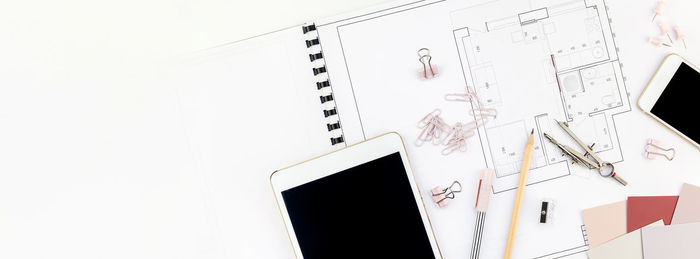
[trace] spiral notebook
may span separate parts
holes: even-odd
[[[482,131],[469,142],[467,151],[443,157],[438,146],[416,147],[413,143],[420,133],[416,123],[427,114],[439,107],[446,122],[471,122],[469,102],[445,102],[445,94],[465,93],[465,85],[480,85],[486,88],[483,100],[518,112],[531,97],[518,98],[522,92],[502,90],[517,80],[552,90],[553,99],[537,98],[554,104],[546,106],[561,114],[562,107],[552,65],[555,58],[559,69],[579,79],[578,67],[594,67],[585,75],[598,82],[621,82],[610,91],[624,91],[615,45],[608,25],[607,6],[603,0],[479,0],[475,1],[447,0],[419,1],[401,0],[366,9],[317,20],[195,53],[184,61],[173,82],[177,92],[188,139],[207,187],[208,207],[222,244],[234,244],[235,249],[226,250],[229,257],[280,257],[293,255],[269,187],[269,176],[273,170],[391,131],[398,132],[403,138],[420,188],[437,186],[488,167],[503,171],[520,163],[505,156],[500,166],[491,162],[491,157],[508,153],[506,148],[495,148],[500,144],[523,143],[517,133],[522,128],[530,129],[553,119],[554,113],[548,110],[523,119],[513,118],[514,123],[506,123],[493,134],[500,136],[490,144]],[[539,231],[523,231],[543,242],[516,249],[519,255],[529,258],[584,253],[585,249],[578,217],[562,217],[554,223],[557,227],[541,228],[535,224],[524,224],[522,228]],[[472,241],[461,232],[437,237],[446,257],[468,257],[463,245]],[[542,155],[536,163],[563,166],[533,174],[533,183],[562,178],[568,170],[560,157],[548,163]],[[428,48],[439,77],[422,79],[418,50]],[[430,212],[435,231],[446,233],[460,229],[447,214]],[[611,95],[605,101],[611,105],[621,102],[619,106],[602,109],[606,114],[594,118],[606,123],[607,113],[621,112],[630,105],[628,100]],[[483,243],[495,246],[484,250],[484,257],[497,256],[504,243],[498,236],[486,235]],[[517,180],[517,172],[496,179],[505,192],[512,176]],[[578,216],[580,208],[564,206],[560,212]],[[567,204],[578,204],[579,197],[566,197],[566,192],[560,199],[574,199]],[[493,211],[509,211],[511,206],[494,206]],[[606,157],[612,157],[617,150],[612,147]],[[538,41],[551,36],[547,45]],[[497,226],[492,232],[508,231]],[[588,100],[580,93],[576,100]],[[509,119],[499,111],[499,119]],[[257,233],[254,237],[240,233]],[[531,57],[546,52],[542,57]],[[510,215],[506,212],[493,215]]]
[[[351,87],[351,83],[343,56],[353,59],[347,61],[349,66],[358,66],[372,61],[358,61],[347,53],[363,53],[365,46],[341,46],[336,29],[346,23],[372,16],[399,11],[407,13],[406,9],[424,6],[430,12],[444,8],[445,1],[400,1],[371,9],[298,25],[188,55],[173,74],[172,86],[176,89],[183,116],[183,124],[205,185],[209,212],[218,232],[216,240],[234,247],[225,251],[228,257],[292,258],[293,253],[279,216],[269,184],[269,177],[273,170],[391,131],[398,131],[410,144],[415,137],[413,130],[417,121],[442,100],[445,91],[462,92],[464,83],[454,51],[454,42],[448,20],[440,20],[440,37],[430,36],[434,32],[427,32],[421,41],[411,45],[404,58],[394,61],[382,60],[396,65],[377,72],[380,78],[394,79],[398,82],[410,81],[402,92],[391,93],[392,88],[374,87],[386,84],[380,81],[365,85],[366,78],[358,78],[358,84]],[[424,47],[429,48],[433,57],[432,63],[444,70],[453,67],[450,75],[427,80],[420,79],[418,74],[420,65],[416,51]],[[352,43],[371,39],[371,35],[353,32]],[[397,100],[414,102],[422,98],[433,99],[412,105],[396,104]],[[439,185],[442,179],[434,179],[435,183],[424,181],[426,186]],[[425,41],[442,42],[439,46]],[[253,236],[241,233],[259,233]]]

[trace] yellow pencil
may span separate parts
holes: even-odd
[[[531,157],[534,143],[534,128],[527,140],[523,158],[522,163],[520,174],[512,216],[505,250],[504,259],[510,259],[511,257],[518,221],[524,190],[526,184],[527,174],[529,170]]]

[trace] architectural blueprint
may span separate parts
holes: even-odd
[[[432,1],[406,1],[352,15],[317,22],[325,59],[333,85],[334,96],[343,117],[343,130],[349,143],[355,143],[388,131],[397,131],[410,144],[421,134],[415,122],[438,107],[447,121],[465,123],[476,119],[470,113],[475,103],[445,101],[445,94],[463,93],[465,85],[478,95],[483,108],[497,109],[497,116],[478,129],[478,134],[467,140],[468,151],[445,156],[431,146],[406,145],[418,183],[426,189],[458,179],[466,188],[477,185],[476,173],[486,167],[495,169],[497,175],[483,237],[482,258],[498,258],[503,256],[518,178],[525,141],[531,129],[535,130],[536,142],[519,224],[513,258],[585,258],[588,247],[580,210],[614,201],[624,196],[626,190],[613,180],[601,178],[596,171],[572,164],[542,134],[547,133],[564,144],[579,147],[558,125],[556,121],[567,121],[572,130],[603,159],[624,168],[616,121],[620,115],[630,111],[630,103],[608,8],[603,0],[487,0],[465,1],[436,0]],[[465,258],[470,255],[464,244],[470,244],[474,217],[473,202],[475,192],[467,191],[446,210],[427,206],[441,251],[446,258]],[[440,68],[440,76],[429,80],[420,80],[416,73],[420,65],[415,51],[429,47],[435,65]],[[553,219],[545,225],[538,222],[542,199],[552,200],[554,205]],[[429,192],[423,192],[423,199],[430,200]],[[620,173],[623,177],[632,173],[623,169]],[[631,185],[640,183],[631,179]]]
[[[612,30],[609,24],[606,8],[602,1],[585,1],[581,0],[530,10],[513,10],[512,15],[483,20],[483,13],[502,13],[494,10],[515,9],[500,2],[494,2],[476,7],[454,12],[452,17],[456,27],[462,25],[453,31],[467,83],[479,96],[484,107],[498,109],[498,117],[478,131],[487,165],[496,170],[497,178],[493,189],[498,193],[515,188],[524,146],[523,141],[532,128],[536,133],[535,144],[528,184],[532,184],[570,175],[570,167],[558,149],[543,138],[543,132],[552,135],[557,139],[569,140],[555,121],[566,121],[579,136],[590,145],[594,145],[593,150],[610,162],[622,162],[622,155],[614,122],[614,115],[631,110]]]

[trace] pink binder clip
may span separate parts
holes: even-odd
[[[656,17],[662,15],[663,12],[665,8],[666,4],[664,1],[659,1],[657,5],[654,9],[654,11],[653,9],[654,15],[652,19],[652,23],[654,21]]]
[[[438,70],[437,66],[431,64],[431,61],[432,57],[430,54],[430,50],[426,48],[422,48],[418,50],[419,61],[422,63],[422,68],[419,69],[419,76],[424,79],[429,79],[434,78],[438,76]]]
[[[653,45],[658,47],[662,46],[662,45],[667,47],[671,47],[670,45],[664,42],[660,39],[655,37],[651,37],[650,39],[649,37],[649,43]]]
[[[644,152],[644,156],[649,159],[655,159],[656,156],[662,156],[666,158],[667,160],[672,161],[675,156],[676,152],[674,148],[667,148],[669,149],[664,148],[659,145],[659,141],[654,139],[649,139],[646,144]],[[672,153],[669,157],[668,153]]]
[[[439,186],[434,188],[430,191],[432,199],[436,204],[438,208],[445,207],[448,203],[449,199],[455,199],[455,193],[461,192],[462,188],[461,184],[457,181],[454,181],[449,187],[442,189]]]
[[[658,25],[661,32],[666,35],[669,40],[669,41],[672,45],[673,41],[670,35],[670,31],[669,27],[662,23],[659,23]]]
[[[687,47],[685,41],[685,34],[680,30],[679,26],[675,26],[674,29],[674,31],[676,35],[676,39],[682,41],[685,49],[687,49]]]

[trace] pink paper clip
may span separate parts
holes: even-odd
[[[447,130],[449,126],[444,121],[440,116],[441,110],[437,109],[428,114],[422,119],[418,122],[417,127],[423,130],[416,139],[415,146],[422,146],[426,142],[430,142],[436,145],[440,144],[442,141],[443,135]]]
[[[674,31],[676,35],[676,39],[682,41],[685,49],[687,49],[687,46],[685,40],[685,34],[680,30],[679,26],[675,26],[674,29]]]
[[[431,61],[432,57],[430,54],[430,50],[426,48],[422,48],[418,50],[419,61],[422,63],[422,67],[419,71],[419,76],[424,79],[429,79],[434,78],[438,76],[438,70],[437,66],[431,64]]]
[[[478,106],[481,106],[481,103],[476,93],[475,92],[470,90],[469,86],[465,86],[465,93],[458,93],[446,94],[444,98],[445,98],[446,101],[467,102],[478,104]]]
[[[649,139],[646,144],[644,152],[644,156],[649,159],[655,159],[656,156],[662,156],[666,158],[667,160],[672,161],[676,154],[676,152],[674,148],[667,148],[669,149],[664,148],[659,145],[660,141],[653,139]],[[670,152],[671,153],[670,157],[668,154],[666,154]]]
[[[447,101],[466,102],[471,102],[473,98],[472,97],[470,93],[466,93],[462,94],[463,93],[456,94],[458,93],[453,93],[451,94],[446,94],[445,96],[445,100]]]
[[[663,1],[659,1],[656,7],[653,9],[654,15],[652,19],[652,23],[654,21],[656,17],[662,15],[663,12],[666,6],[666,3]]]
[[[658,47],[663,46],[661,45],[668,47],[672,47],[669,44],[665,43],[660,39],[655,37],[651,37],[650,39],[649,37],[649,43],[653,45]]]
[[[464,125],[458,122],[452,128],[449,132],[443,143],[445,146],[441,153],[443,155],[448,155],[458,150],[461,152],[465,152],[467,149],[467,144],[466,140],[471,137],[475,134],[473,129],[469,129],[464,127]]]
[[[444,98],[447,101],[464,102],[471,103],[473,108],[468,111],[474,116],[475,120],[465,124],[459,123],[454,125],[444,143],[445,147],[441,153],[444,155],[448,155],[457,150],[465,152],[467,148],[466,140],[475,135],[476,130],[482,125],[486,124],[490,119],[495,118],[497,114],[497,110],[493,108],[483,108],[481,103],[476,93],[470,90],[468,86],[465,87],[465,93],[458,93],[446,94]]]
[[[469,111],[475,118],[474,124],[475,128],[485,124],[491,119],[496,118],[497,114],[497,110],[493,108],[484,108],[477,94],[469,89],[469,86],[465,86],[466,93],[454,94],[445,94],[445,101],[471,102],[474,108],[469,110]]]
[[[454,181],[449,187],[442,189],[439,186],[434,188],[430,192],[432,198],[438,208],[441,208],[447,206],[449,199],[455,199],[455,193],[461,192],[462,188],[461,184],[457,181]],[[459,189],[455,189],[456,186]]]
[[[670,43],[673,44],[673,41],[670,35],[670,31],[669,27],[662,23],[658,23],[659,28],[663,35],[664,34],[665,34],[669,40]]]
[[[487,123],[492,119],[496,118],[497,116],[497,110],[493,108],[476,108],[478,109],[473,109],[469,111],[474,114],[477,123],[476,127],[478,128],[478,127]]]

